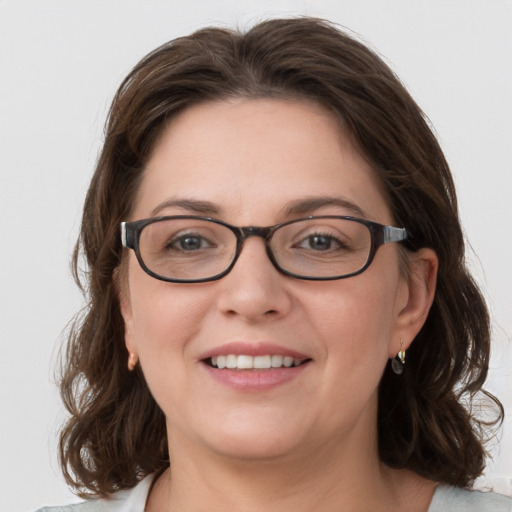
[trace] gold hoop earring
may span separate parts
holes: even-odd
[[[136,368],[138,361],[138,357],[135,353],[131,352],[129,352],[129,356],[127,365],[128,369],[130,372],[134,370]]]
[[[403,339],[401,339],[400,342],[401,348],[396,357],[392,359],[391,363],[392,369],[395,374],[400,375],[404,372],[405,362],[406,352],[407,351],[403,350]]]

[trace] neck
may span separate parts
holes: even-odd
[[[426,510],[433,491],[433,484],[425,481],[408,472],[399,472],[384,465],[378,459],[376,435],[370,438],[350,439],[343,443],[334,440],[314,449],[301,448],[301,453],[261,460],[237,460],[223,455],[208,453],[183,439],[177,439],[173,432],[174,443],[170,447],[172,471],[168,470],[157,481],[150,496],[146,510],[193,512],[203,510],[249,512],[293,510],[297,512],[316,510],[324,511],[400,510],[397,504],[401,502],[410,502],[410,494],[419,494],[416,502],[404,510]]]

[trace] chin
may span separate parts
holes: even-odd
[[[261,462],[284,458],[296,453],[300,443],[287,439],[285,443],[280,436],[268,434],[248,435],[245,432],[244,435],[230,435],[223,439],[217,438],[211,445],[211,450],[219,456],[242,462]]]
[[[194,445],[201,444],[211,452],[223,457],[245,461],[251,461],[280,458],[297,451],[298,446],[303,445],[307,431],[303,420],[298,422],[298,418],[284,418],[282,414],[268,410],[266,415],[262,410],[259,415],[252,411],[251,415],[244,411],[234,411],[212,421],[212,417],[205,418],[201,428],[195,431]]]

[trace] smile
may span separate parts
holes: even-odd
[[[310,359],[300,359],[289,356],[277,355],[259,355],[255,356],[247,355],[227,354],[229,355],[221,355],[208,358],[205,362],[214,368],[223,369],[246,370],[269,370],[275,368],[287,368],[299,366]]]
[[[307,372],[313,360],[309,355],[281,345],[270,342],[251,342],[233,341],[216,347],[200,355],[199,360],[209,377],[223,385],[237,392],[245,392],[256,393],[270,390],[294,381]]]

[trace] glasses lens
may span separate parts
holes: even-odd
[[[183,280],[197,280],[210,278],[222,272],[228,268],[234,258],[237,242],[236,237],[231,230],[220,224],[205,220],[190,218],[182,219],[168,219],[154,222],[144,227],[140,234],[139,247],[140,255],[146,267],[155,274],[165,278]]]
[[[340,277],[352,274],[362,269],[367,262],[370,253],[372,240],[370,230],[365,224],[352,220],[333,218],[315,218],[295,222],[279,228],[275,233],[271,241],[271,248],[276,261],[281,268],[298,276],[318,278]]]

